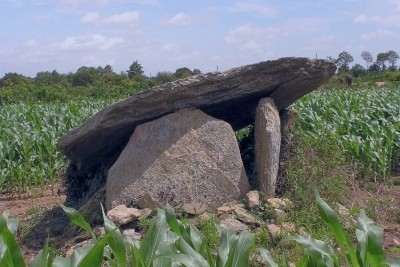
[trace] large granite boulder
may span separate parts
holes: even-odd
[[[265,98],[260,100],[256,110],[256,115],[254,128],[255,146],[255,163],[259,185],[259,189],[268,197],[274,197],[277,177],[278,176],[280,152],[281,140],[281,124],[279,112],[272,98]]]
[[[227,123],[207,115],[201,111],[185,109],[137,126],[128,143],[115,163],[110,169],[108,173],[106,189],[106,205],[108,209],[121,204],[134,205],[146,194],[161,205],[168,203],[174,206],[192,202],[205,203],[212,207],[216,207],[244,196],[249,190],[249,183],[241,159],[238,145],[232,127]]]
[[[66,134],[61,140],[60,145],[62,153],[68,157],[75,176],[85,178],[88,174],[98,169],[101,164],[110,159],[111,155],[119,154],[138,125],[184,108],[197,108],[214,117],[230,123],[235,130],[254,122],[255,108],[259,100],[265,97],[273,98],[278,110],[282,110],[300,97],[317,88],[331,77],[336,69],[335,64],[322,60],[312,60],[305,58],[283,58],[276,60],[262,62],[233,69],[223,72],[216,72],[198,75],[161,85],[105,108],[89,119],[82,125]]]

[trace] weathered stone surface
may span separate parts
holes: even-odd
[[[145,193],[144,192],[143,196],[138,199],[137,200],[135,204],[141,209],[150,209],[154,210],[162,206],[149,195],[151,194]]]
[[[259,188],[266,196],[271,197],[275,196],[276,179],[278,175],[281,139],[281,129],[279,112],[272,98],[265,98],[261,99],[257,107],[256,113],[254,130],[255,138],[255,162],[259,184]]]
[[[281,227],[277,225],[273,224],[269,224],[268,223],[267,228],[269,232],[272,237],[276,237],[280,235],[282,230],[281,231]]]
[[[122,235],[126,236],[132,239],[133,240],[137,240],[137,241],[141,240],[142,236],[140,233],[135,231],[135,229],[125,229],[123,230],[122,231]]]
[[[121,151],[138,125],[184,108],[198,108],[210,115],[229,122],[235,130],[254,122],[255,108],[260,98],[273,97],[278,110],[282,110],[300,97],[317,88],[331,77],[334,73],[336,68],[334,64],[323,60],[312,60],[304,58],[283,58],[276,60],[262,62],[233,69],[222,73],[218,72],[197,75],[159,86],[129,98],[104,109],[89,119],[82,125],[66,134],[60,142],[61,151],[70,159],[71,167],[77,177],[84,177],[90,171],[98,168],[100,164],[112,155]]]
[[[124,205],[118,205],[112,209],[107,212],[107,216],[115,223],[119,225],[123,225],[133,221],[138,220],[141,215],[141,214],[138,209],[132,208],[128,208]]]
[[[249,208],[254,209],[259,207],[260,205],[260,201],[259,192],[255,190],[248,192],[246,195],[248,202],[248,204]]]
[[[271,198],[267,199],[268,204],[273,208],[283,210],[287,210],[293,207],[293,203],[288,199],[286,198]]]
[[[237,208],[236,210],[235,208],[235,212],[237,216],[238,220],[239,220],[245,223],[252,224],[257,222],[255,218],[246,211],[246,210],[241,208]]]
[[[230,125],[227,123],[207,115],[199,110],[189,110],[185,109],[138,126],[119,158],[109,171],[107,179],[106,192],[106,206],[109,208],[117,205],[130,203],[134,204],[147,193],[154,200],[163,205],[169,203],[174,206],[192,202],[206,203],[213,208],[242,197],[249,191],[250,187],[244,169],[235,135]]]
[[[200,215],[207,211],[208,207],[209,208],[207,204],[203,203],[193,202],[189,203],[185,203],[182,207],[183,211],[188,214],[193,215]]]
[[[222,228],[229,229],[239,232],[240,231],[248,230],[248,226],[245,224],[235,219],[229,218],[228,218],[220,221],[220,225]]]
[[[139,211],[140,215],[139,220],[145,219],[147,218],[152,214],[153,210],[149,208],[145,208],[140,210]]]

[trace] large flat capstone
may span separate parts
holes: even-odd
[[[283,58],[281,59],[261,62],[256,64],[239,67],[223,72],[216,72],[198,75],[190,77],[156,87],[105,108],[90,118],[82,125],[66,134],[60,141],[61,152],[68,157],[78,176],[83,176],[98,166],[111,155],[121,151],[138,125],[184,108],[197,108],[214,117],[225,121],[231,124],[234,130],[239,129],[253,122],[258,101],[262,98],[267,97],[273,98],[278,110],[282,110],[304,95],[317,88],[329,79],[334,73],[336,69],[335,64],[322,60],[312,60],[305,58]]]
[[[229,124],[207,115],[199,110],[189,110],[185,109],[138,126],[118,159],[108,172],[106,191],[106,205],[109,209],[121,204],[130,205],[136,205],[147,193],[151,198],[162,206],[168,203],[175,206],[193,202],[206,203],[213,208],[242,197],[249,191],[250,187],[241,158],[239,149],[234,132]]]

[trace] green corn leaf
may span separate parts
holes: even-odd
[[[7,249],[4,255],[8,254],[10,256],[4,256],[7,257],[6,261],[10,262],[10,259],[13,265],[9,265],[11,266],[15,266],[22,267],[26,266],[21,252],[19,247],[13,235],[10,231],[7,225],[7,220],[5,216],[1,215],[0,218],[0,238],[4,244]],[[3,260],[1,259],[0,259],[1,262]]]
[[[249,262],[249,253],[252,242],[254,238],[254,234],[251,233],[247,231],[242,231],[244,232],[241,232],[236,240],[234,245],[231,250],[228,256],[228,258],[226,264],[227,267],[239,267],[248,266]]]
[[[291,241],[295,241],[302,245],[310,259],[310,261],[319,262],[322,258],[327,266],[332,267],[338,265],[338,260],[332,247],[323,241],[314,239],[308,236],[298,235],[292,235],[294,236],[289,236],[283,239],[280,243]]]
[[[168,254],[172,254],[177,253],[176,242],[180,239],[179,235],[173,232],[169,231],[167,231],[166,237],[159,245],[156,252],[156,255]],[[173,260],[169,258],[164,257],[158,258],[160,257],[156,257],[153,262],[153,267],[176,266],[174,265],[179,264]]]
[[[139,250],[141,258],[145,261],[146,266],[150,266],[152,262],[156,255],[157,249],[160,243],[166,239],[168,227],[164,210],[160,209],[159,208],[157,216],[154,219],[153,223],[144,237],[141,243]]]
[[[400,259],[398,258],[396,259],[387,259],[382,263],[388,265],[390,267],[400,267]]]
[[[217,230],[220,232],[221,236],[221,244],[218,250],[217,265],[219,267],[224,267],[228,258],[228,256],[234,245],[237,238],[235,231],[234,231],[230,229],[221,228],[220,226],[217,226]]]
[[[364,210],[361,210],[357,222],[356,231],[356,235],[358,242],[357,252],[357,256],[364,265],[368,264],[372,264],[372,266],[377,266],[381,265],[386,258],[384,251],[381,244],[382,244],[383,229],[379,227],[370,219],[366,215]]]
[[[182,253],[187,255],[191,257],[196,261],[196,265],[194,266],[203,267],[209,267],[209,265],[205,258],[203,258],[203,256],[194,249],[181,237],[180,240],[180,246]]]
[[[319,213],[325,224],[327,225],[331,232],[335,237],[338,243],[341,250],[344,254],[347,261],[351,261],[352,266],[358,267],[359,265],[356,253],[350,240],[348,236],[345,232],[339,220],[334,212],[325,201],[322,200],[317,191],[315,187],[314,190],[315,196]]]
[[[120,231],[117,227],[105,214],[103,206],[101,205],[102,212],[103,216],[105,231],[107,233],[111,233],[111,235],[109,241],[109,245],[112,251],[116,258],[119,265],[122,266],[126,266],[127,261],[126,256],[126,249],[123,237]]]
[[[189,235],[193,245],[193,247],[198,253],[203,242],[202,237],[202,235],[198,228],[194,226],[190,225],[189,228]]]
[[[216,262],[213,256],[209,247],[205,241],[203,239],[203,241],[200,247],[199,252],[207,261],[210,267],[216,267]]]
[[[149,267],[149,265],[146,265],[145,261],[144,260],[140,254],[139,249],[137,247],[133,246],[132,248],[131,246],[132,262],[132,266],[135,267]]]
[[[94,244],[88,244],[81,247],[75,250],[71,257],[71,267],[101,267],[103,263],[104,248],[107,244],[109,240],[113,233],[113,232],[108,233]]]
[[[82,216],[76,209],[64,206],[65,205],[61,204],[61,207],[67,215],[69,219],[71,222],[85,230],[87,233],[93,240],[95,242],[98,240],[92,231],[90,225],[86,222]]]
[[[52,267],[70,267],[71,265],[71,260],[66,258],[60,257],[59,256],[55,258],[52,264]]]
[[[172,231],[180,235],[180,223],[177,219],[173,209],[169,204],[167,204],[164,210],[165,210],[166,219],[168,224]]]
[[[269,264],[270,267],[278,267],[278,265],[274,260],[270,252],[267,250],[263,248],[258,248],[258,250],[262,259]]]
[[[30,267],[44,267],[51,266],[50,259],[51,261],[49,253],[48,240],[46,240],[45,244],[43,249],[39,251],[34,259],[30,265]]]
[[[163,258],[163,257],[171,259],[174,261],[184,265],[184,266],[197,267],[203,266],[201,262],[200,262],[195,258],[189,255],[185,254],[177,254],[173,253],[175,254],[165,254],[157,256],[157,258]],[[178,265],[181,266],[183,265]],[[206,266],[208,266],[207,264]]]

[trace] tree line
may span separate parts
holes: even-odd
[[[375,60],[371,52],[367,51],[362,51],[361,54],[362,59],[365,61],[365,67],[358,63],[357,63],[350,67],[350,64],[355,61],[353,57],[349,52],[344,51],[339,54],[337,58],[327,57],[329,61],[334,63],[337,65],[339,74],[344,73],[350,73],[354,77],[358,77],[366,75],[372,73],[384,72],[389,71],[397,71],[400,69],[395,65],[399,59],[399,55],[395,50],[390,50],[387,52],[382,52],[377,54]]]
[[[163,71],[158,73],[153,77],[149,77],[145,76],[142,66],[136,59],[130,66],[129,69],[118,74],[114,72],[111,66],[107,65],[104,67],[91,67],[83,66],[78,69],[75,73],[61,74],[55,70],[51,72],[47,71],[38,72],[34,78],[27,77],[21,74],[15,73],[6,73],[0,80],[0,87],[33,86],[48,86],[55,85],[79,87],[87,87],[95,85],[107,84],[120,85],[129,85],[129,80],[133,80],[136,82],[147,80],[155,84],[159,84],[172,81],[201,73],[200,69],[195,69],[191,70],[186,67],[179,68],[174,72]]]

